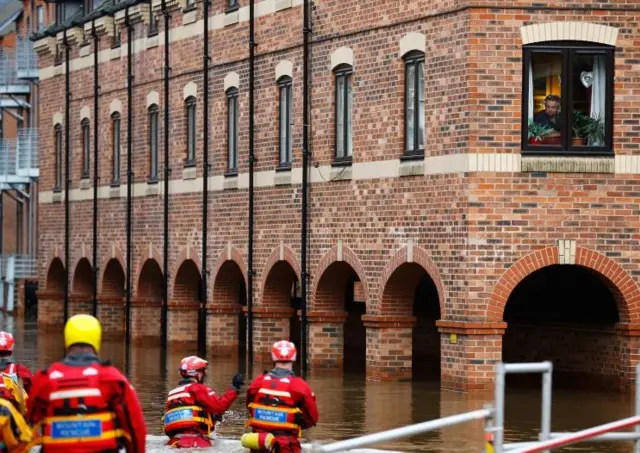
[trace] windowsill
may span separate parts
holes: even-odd
[[[155,47],[157,47],[159,43],[159,40],[157,32],[153,35],[149,35],[146,40],[146,48],[149,49]]]
[[[423,151],[419,151],[421,152],[416,152],[403,154],[400,158],[400,161],[409,161],[424,160],[425,156]]]
[[[85,57],[91,54],[91,47],[89,43],[85,43],[87,44],[83,44],[79,49],[79,56],[81,57]]]
[[[185,164],[184,168],[183,169],[183,180],[191,180],[196,178],[196,173],[197,171],[195,163],[190,163],[192,164]]]
[[[150,38],[157,37],[159,33],[158,29],[154,29],[156,30],[149,31],[147,37]]]
[[[156,177],[152,177],[154,178],[150,178],[147,182],[148,185],[157,185],[159,183],[159,179]]]
[[[111,182],[109,187],[112,188],[119,188],[121,185],[122,184],[118,181],[115,181]]]
[[[528,172],[559,173],[615,173],[615,157],[610,154],[605,156],[583,155],[566,155],[562,156],[558,155],[539,155],[523,154],[521,160],[521,172]]]
[[[352,164],[352,157],[347,157],[349,158],[342,158],[334,160],[331,165],[333,167],[340,167],[351,166]]]
[[[110,59],[117,59],[121,57],[121,47],[119,46],[115,47],[113,47],[110,52]]]
[[[287,172],[291,171],[292,168],[291,163],[280,163],[275,169],[276,172]]]
[[[159,191],[159,187],[156,180],[155,182],[149,181],[146,190],[145,194],[148,196],[158,195]]]
[[[521,156],[538,156],[571,157],[614,157],[615,153],[611,150],[594,148],[587,148],[580,150],[575,149],[571,150],[564,150],[558,147],[548,146],[542,146],[534,148],[521,149]]]
[[[52,191],[54,192],[52,193],[60,193],[62,192],[62,188],[58,186],[56,187],[54,187]]]
[[[274,185],[279,186],[290,185],[292,181],[291,167],[285,168],[276,168],[276,172],[274,176]]]
[[[195,4],[193,5],[188,7],[183,10],[182,25],[187,25],[196,22],[197,18],[197,9]]]
[[[91,186],[91,182],[88,176],[83,176],[81,180],[80,181],[80,189],[82,190],[86,190],[90,188]]]
[[[62,200],[62,193],[60,188],[54,188],[53,194],[52,197],[52,202],[55,203],[60,203]]]
[[[239,7],[234,7],[225,11],[224,22],[224,26],[230,26],[238,23],[239,21]]]
[[[329,177],[330,181],[335,181],[352,180],[352,175],[353,167],[351,166],[351,162],[347,165],[333,165],[330,171],[330,175]]]
[[[234,171],[229,171],[224,174],[225,180],[224,178],[223,185],[223,190],[234,190],[238,188],[238,174],[237,170],[232,170]]]
[[[110,186],[109,192],[108,194],[108,198],[119,198],[121,195],[120,186],[119,182],[116,186],[112,183]]]
[[[225,178],[233,177],[237,177],[238,175],[238,170],[236,169],[232,169],[234,170],[229,170],[223,174]]]
[[[275,0],[275,11],[277,12],[282,10],[287,9],[292,7],[292,0]]]
[[[400,159],[399,170],[399,177],[410,176],[424,176],[425,171],[425,167],[424,156],[410,156],[411,158]],[[408,156],[402,156],[405,157],[410,157]]]

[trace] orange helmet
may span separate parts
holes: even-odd
[[[283,340],[284,341],[279,341],[273,344],[271,354],[273,362],[295,362],[297,355],[297,351],[295,345],[291,342]]]
[[[198,372],[204,372],[208,366],[208,362],[196,356],[189,356],[182,359],[181,361],[179,370],[181,375],[185,377],[195,377]]]
[[[12,352],[14,348],[15,342],[14,338],[11,334],[7,332],[1,331],[0,334],[0,352]]]

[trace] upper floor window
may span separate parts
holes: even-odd
[[[55,6],[55,17],[56,25],[59,25],[63,23],[65,16],[65,3],[56,3]]]
[[[191,9],[195,8],[195,0],[186,0],[186,4],[185,9]]]
[[[238,90],[235,88],[231,88],[227,90],[227,106],[228,110],[227,127],[228,161],[228,172],[237,172],[238,166]]]
[[[121,180],[120,164],[121,152],[121,117],[118,112],[114,112],[111,116],[112,124],[112,136],[113,156],[112,181],[112,185],[119,185]]]
[[[45,25],[44,11],[44,7],[41,5],[36,7],[37,23],[36,27],[36,31],[39,31],[43,29]]]
[[[535,154],[576,154],[580,155],[607,154],[612,153],[613,117],[613,77],[614,47],[581,42],[554,42],[524,46],[525,73],[523,90],[522,133],[523,151]]]
[[[82,143],[82,178],[89,178],[90,164],[90,136],[89,121],[86,117],[81,121]]]
[[[150,181],[157,181],[158,177],[158,127],[159,111],[157,105],[153,104],[148,108],[149,128],[149,143],[150,165],[150,173],[149,175]]]
[[[415,51],[408,54],[405,58],[405,124],[404,136],[405,138],[405,154],[412,156],[423,156],[425,145],[425,117],[424,94],[424,68],[425,64],[424,53]]]
[[[228,0],[228,9],[237,8],[239,5],[238,0]]]
[[[279,167],[290,167],[292,159],[292,79],[287,76],[283,76],[278,80],[279,88]]]
[[[62,184],[62,127],[60,124],[56,124],[54,128],[55,157],[55,165],[54,186],[54,190],[61,190]]]
[[[186,116],[186,124],[187,134],[186,138],[187,144],[187,149],[186,164],[190,165],[195,164],[196,158],[196,101],[195,97],[191,96],[185,100]]]
[[[335,94],[335,160],[349,162],[352,158],[352,67],[348,65],[340,65],[335,71],[335,75],[336,81],[335,85],[336,89]]]
[[[158,33],[158,18],[154,12],[153,11],[150,13],[149,20],[149,25],[148,32],[149,36],[157,35]]]
[[[121,31],[119,26],[114,20],[113,25],[113,42],[112,47],[115,48],[119,47],[121,44]]]

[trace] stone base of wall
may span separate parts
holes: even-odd
[[[200,307],[199,303],[195,302],[170,302],[168,308],[167,341],[176,346],[181,346],[192,347],[197,346],[198,336],[198,314]]]
[[[46,331],[60,331],[64,326],[64,295],[62,292],[41,290],[37,292],[38,302],[38,315],[37,324],[39,329]]]
[[[137,344],[158,345],[161,341],[161,301],[149,300],[140,298],[132,299],[131,312],[131,341]]]
[[[239,332],[240,316],[245,316],[242,312],[242,307],[238,304],[235,305],[211,306],[207,308],[207,351],[208,355],[216,357],[237,357],[239,350]]]
[[[102,325],[103,333],[103,339],[109,340],[111,339],[116,340],[120,339],[124,336],[126,323],[124,301],[122,297],[114,297],[100,296],[98,306],[98,319]]]

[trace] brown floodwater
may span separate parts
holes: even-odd
[[[310,373],[307,379],[316,393],[320,414],[319,426],[305,432],[305,440],[325,443],[482,408],[484,404],[492,402],[493,394],[471,396],[449,391],[441,391],[437,381],[389,383],[368,382],[361,374],[332,375]],[[149,451],[164,451],[161,424],[165,395],[178,381],[177,367],[181,357],[196,352],[189,350],[169,350],[163,358],[159,348],[139,346],[131,348],[128,364],[123,343],[107,342],[103,346],[101,355],[125,372],[137,390],[144,412],[150,438]],[[632,396],[615,393],[575,391],[563,389],[553,389],[552,431],[575,431],[632,415],[634,405]],[[483,423],[477,422],[457,426],[440,431],[375,446],[376,448],[410,452],[481,452],[483,445]],[[0,328],[12,332],[16,337],[15,357],[33,370],[40,369],[63,356],[62,333],[38,333],[34,322],[21,322],[8,317],[0,317]],[[524,389],[508,387],[506,398],[506,440],[511,441],[531,440],[537,436],[540,424],[541,402],[539,388]],[[221,438],[238,439],[243,432],[246,418],[244,395],[241,395],[216,429]],[[209,358],[210,362],[208,384],[221,394],[230,384],[231,378],[238,370],[244,371],[238,361]],[[587,443],[565,448],[563,451],[632,453],[632,443]],[[221,449],[226,452],[243,451],[237,447]],[[262,368],[255,368],[252,375],[262,373]]]

